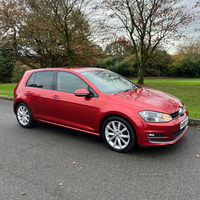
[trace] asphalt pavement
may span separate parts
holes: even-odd
[[[173,200],[177,199],[186,200],[200,200],[200,128],[191,126],[186,134],[180,141],[173,145],[160,147],[148,148],[138,148],[126,154],[117,153],[107,148],[100,138],[72,130],[43,123],[37,123],[36,126],[30,129],[24,129],[19,125],[13,112],[12,101],[0,100],[0,200],[72,200],[85,200],[89,199],[102,200],[125,200],[129,199],[138,200],[156,200]]]

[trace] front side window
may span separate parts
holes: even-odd
[[[34,87],[46,89],[53,89],[51,88],[54,74],[54,71],[43,71],[41,72],[37,72],[34,83]]]
[[[102,92],[106,94],[110,94],[122,92],[130,90],[134,90],[134,89],[138,88],[138,86],[121,76],[111,71],[104,70],[100,70],[98,71],[94,71],[84,72],[80,73],[85,77],[92,83]]]
[[[57,75],[57,91],[67,92],[70,93],[74,93],[76,90],[81,89],[87,89],[88,91],[88,87],[87,83],[85,83],[82,79],[75,75],[71,73],[65,72],[63,72],[59,71]]]

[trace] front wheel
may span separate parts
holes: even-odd
[[[135,132],[133,128],[129,123],[128,121],[127,121],[123,118],[117,116],[115,117],[111,117],[106,120],[103,124],[102,129],[102,136],[105,143],[113,150],[119,152],[127,152],[131,150],[132,148],[136,146],[136,136]]]
[[[31,112],[28,106],[24,103],[21,103],[17,106],[16,111],[16,116],[19,123],[22,127],[27,128],[32,127],[35,123],[35,121],[33,120]]]

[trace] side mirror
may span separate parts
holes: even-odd
[[[79,89],[75,91],[74,94],[75,96],[82,97],[86,97],[90,95],[90,92],[88,90],[84,89]]]

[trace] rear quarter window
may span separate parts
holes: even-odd
[[[26,84],[26,86],[30,87],[34,87],[34,82],[36,73],[33,73],[29,78]]]
[[[36,72],[32,74],[27,82],[26,86],[31,87],[41,88],[46,89],[52,89],[52,83],[54,75],[54,71],[44,71],[40,72]]]

